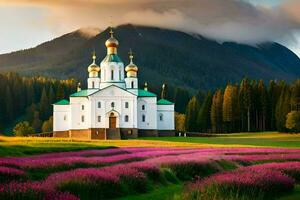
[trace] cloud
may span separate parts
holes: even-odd
[[[295,31],[300,29],[300,1],[288,1],[276,7],[267,7],[255,6],[246,2],[237,0],[114,0],[112,1],[104,0],[10,0],[0,0],[0,5],[12,5],[46,7],[48,11],[46,22],[57,33],[64,33],[81,27],[90,26],[96,26],[103,29],[110,25],[111,20],[115,26],[120,24],[129,23],[140,25],[148,25],[200,34],[207,37],[222,41],[235,41],[243,43],[256,43],[264,41],[284,40],[293,36]]]

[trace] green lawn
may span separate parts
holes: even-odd
[[[227,147],[256,146],[281,147],[300,148],[300,134],[286,134],[271,132],[267,132],[265,133],[249,133],[231,134],[215,135],[212,137],[165,137],[139,138],[136,140],[116,140],[104,141],[96,140],[90,141],[69,139],[47,138],[32,138],[8,137],[0,136],[0,156],[22,156],[43,153],[49,152],[70,151],[86,149],[98,149],[112,147],[125,147],[123,146],[132,147]]]
[[[183,189],[183,185],[181,184],[177,184],[179,185],[171,184],[173,185],[163,186],[152,191],[148,193],[139,195],[130,196],[118,199],[119,200],[168,200],[179,199],[176,197],[179,197]]]
[[[156,140],[165,141],[182,142],[188,143],[211,144],[234,145],[249,145],[256,146],[279,147],[300,148],[300,134],[286,134],[271,132],[264,133],[250,133],[230,134],[220,135],[212,137],[162,137],[140,138],[146,140]]]

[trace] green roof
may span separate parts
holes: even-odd
[[[110,54],[106,56],[102,62],[118,62],[118,63],[122,62],[122,61],[118,55],[116,54]]]
[[[139,89],[138,90],[138,97],[156,97],[156,94],[150,92],[145,90]]]
[[[70,95],[70,97],[86,97],[91,95],[100,90],[98,89],[89,89],[85,90],[82,90],[73,94]]]
[[[69,101],[64,99],[63,99],[59,101],[55,103],[53,104],[55,105],[69,105]]]
[[[159,105],[172,105],[175,104],[165,99],[161,99],[156,103]]]

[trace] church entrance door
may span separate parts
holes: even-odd
[[[116,118],[112,112],[109,117],[109,128],[116,128]]]

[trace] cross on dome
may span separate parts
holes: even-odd
[[[93,59],[93,63],[97,62],[96,61],[96,53],[94,49],[92,59]]]

